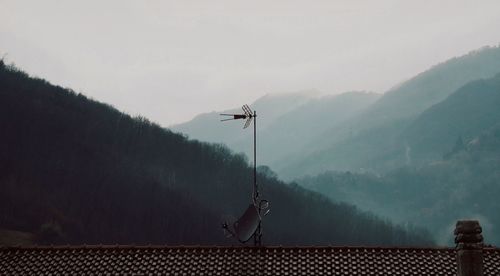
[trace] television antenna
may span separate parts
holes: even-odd
[[[254,156],[253,169],[253,185],[252,202],[241,217],[237,221],[232,224],[232,230],[226,221],[222,226],[229,234],[229,236],[235,237],[240,243],[245,243],[253,237],[255,246],[260,246],[262,243],[262,217],[267,215],[270,211],[269,206],[269,201],[264,199],[260,200],[260,196],[257,183],[256,151],[256,122],[257,116],[256,111],[252,111],[247,104],[242,106],[243,114],[221,114],[219,115],[230,117],[222,120],[222,122],[232,120],[237,120],[241,119],[246,120],[243,127],[244,130],[253,122],[254,129],[253,134],[253,152]]]

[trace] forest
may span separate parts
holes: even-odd
[[[244,210],[250,201],[252,171],[245,155],[236,154],[223,145],[196,141],[162,127],[143,117],[135,117],[125,114],[106,104],[100,103],[70,89],[53,85],[42,79],[32,77],[13,66],[0,62],[0,231],[5,234],[0,241],[5,244],[17,242],[47,244],[235,244],[234,240],[225,238],[220,224],[225,220],[234,221]],[[427,230],[406,225],[400,226],[371,213],[362,211],[350,204],[335,202],[320,194],[280,180],[262,166],[258,178],[263,196],[271,202],[271,213],[263,222],[264,231],[263,242],[267,245],[396,245],[428,245],[434,242]]]

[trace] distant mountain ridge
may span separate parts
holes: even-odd
[[[500,73],[491,78],[480,79],[469,82],[440,102],[427,109],[409,124],[404,126],[400,135],[395,138],[394,143],[407,147],[406,161],[400,161],[404,165],[386,172],[353,172],[327,171],[314,176],[308,176],[295,179],[298,183],[309,189],[320,192],[335,200],[346,200],[363,209],[375,211],[400,223],[415,223],[428,226],[437,236],[438,242],[451,244],[446,234],[457,219],[465,217],[478,219],[486,223],[485,231],[490,233],[488,243],[500,244],[500,236],[497,232],[500,222],[498,214],[500,191],[500,109]]]
[[[468,82],[484,78],[490,78],[500,72],[500,47],[484,47],[461,56],[453,58],[438,64],[391,89],[381,96],[371,93],[353,92],[358,98],[352,97],[350,101],[341,102],[342,97],[325,97],[317,99],[306,99],[288,112],[283,112],[281,117],[273,117],[271,123],[259,126],[260,162],[269,166],[284,179],[290,179],[308,174],[315,174],[327,170],[342,170],[383,172],[406,165],[414,161],[418,163],[418,155],[413,160],[407,155],[412,153],[412,141],[404,138],[407,130],[419,116],[434,105],[439,103]],[[250,153],[250,135],[242,135],[237,126],[233,129],[213,127],[203,129],[194,120],[171,129],[182,132],[193,138],[210,141],[209,135],[218,135],[217,142],[222,142],[238,152]],[[212,121],[216,122],[215,113],[209,120],[207,116],[199,116],[208,124]],[[279,108],[279,100],[273,104]]]
[[[240,123],[226,123],[223,127],[220,123],[221,118],[220,113],[242,113],[241,106],[236,108],[215,112],[200,114],[188,122],[171,126],[170,129],[188,135],[190,138],[209,142],[231,144],[243,138],[246,134],[240,131],[242,127]],[[253,103],[248,104],[253,108],[259,110],[259,128],[264,128],[272,122],[278,117],[307,102],[313,97],[317,95],[319,91],[313,90],[301,91],[292,93],[268,94],[258,99]]]
[[[372,106],[367,110],[365,119],[372,119],[365,122],[373,126],[373,121],[381,120],[382,121],[410,117],[414,117],[433,105],[443,100],[468,82],[483,78],[490,78],[500,72],[500,47],[484,47],[477,50],[474,50],[462,56],[452,58],[444,62],[438,64],[408,80],[388,91]]]
[[[319,96],[317,91],[312,90],[286,94],[268,95],[260,98],[249,106],[257,110],[258,120],[259,163],[274,167],[284,156],[291,155],[310,143],[318,133],[322,133],[352,117],[377,100],[380,95],[375,93],[365,92],[347,92],[339,95]],[[213,142],[224,143],[234,150],[251,156],[251,142],[252,136],[248,133],[241,130],[242,126],[241,122],[229,122],[221,125],[219,113],[241,113],[240,109],[236,108],[232,110],[202,114],[189,122],[171,127],[172,130],[184,133],[191,138]]]
[[[459,88],[471,81],[483,78],[491,78],[500,72],[500,47],[485,47],[463,56],[454,58],[435,66],[385,93],[382,97],[359,114],[339,125],[317,136],[303,152],[283,160],[278,167],[273,168],[284,178],[292,178],[302,175],[318,173],[325,170],[358,170],[385,171],[407,165],[407,156],[408,147],[400,138],[404,131],[425,110],[445,99]],[[349,137],[346,133],[352,133]]]

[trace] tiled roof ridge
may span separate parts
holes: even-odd
[[[0,246],[0,250],[48,250],[52,249],[67,250],[77,250],[87,249],[91,250],[96,249],[128,249],[132,250],[163,249],[201,249],[224,250],[246,250],[250,249],[255,250],[291,250],[295,249],[314,250],[366,250],[389,251],[395,250],[416,251],[426,250],[435,251],[450,251],[456,249],[453,247],[440,247],[442,246],[432,247],[404,246],[350,246],[328,245],[313,245],[309,246],[303,245],[298,246],[278,245],[255,247],[251,246],[229,245],[162,245],[150,244],[146,245],[124,244],[95,244],[91,245],[84,244],[80,245],[29,245],[7,246]],[[500,248],[488,246],[483,248],[483,250],[487,250],[500,251]]]

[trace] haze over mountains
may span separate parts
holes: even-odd
[[[324,109],[314,107],[314,101],[308,101],[282,116],[297,122],[293,134],[286,136],[286,130],[277,127],[280,123],[277,119],[276,126],[260,129],[259,141],[262,151],[260,162],[268,165],[283,179],[295,179],[300,184],[329,196],[338,201],[346,201],[376,212],[401,223],[416,223],[427,227],[434,232],[449,233],[448,226],[461,217],[474,217],[486,221],[493,241],[499,244],[500,219],[494,211],[498,208],[495,198],[500,198],[498,171],[499,167],[497,134],[500,123],[500,47],[485,47],[441,63],[396,86],[381,96],[362,92],[364,101],[350,101],[346,108],[353,110],[337,121],[340,107],[321,99],[325,105]],[[315,117],[294,116],[307,109],[319,112]],[[223,136],[221,140],[237,151],[246,151],[240,144],[225,141]],[[280,148],[272,137],[279,137],[285,146]],[[332,97],[333,102],[350,93]],[[180,130],[190,124],[189,122],[173,129]],[[198,138],[194,133],[186,132],[189,137]]]
[[[251,201],[251,170],[244,156],[235,154],[224,146],[189,140],[157,125],[142,117],[132,117],[109,106],[92,100],[71,90],[55,86],[43,80],[33,78],[0,60],[0,181],[0,244],[29,243],[60,244],[116,244],[235,244],[233,240],[225,238],[220,224],[224,219],[236,220]],[[297,185],[289,185],[267,174],[258,174],[258,180],[262,196],[271,201],[271,213],[264,221],[264,244],[305,245],[335,244],[340,245],[424,245],[434,243],[426,232],[409,226],[397,226],[370,213],[362,212],[350,204],[333,202],[318,193],[309,191]],[[298,95],[289,104],[302,101],[302,96]],[[287,112],[276,109],[276,117]]]
[[[255,101],[251,106],[258,111],[259,164],[269,165],[275,167],[276,162],[281,162],[287,156],[301,152],[314,139],[320,134],[342,123],[373,103],[379,98],[379,94],[364,92],[350,92],[339,95],[319,96],[317,92],[313,90],[286,94],[267,95]],[[230,110],[201,114],[191,121],[187,123],[174,126],[170,129],[186,134],[191,138],[218,143],[225,143],[235,150],[243,152],[251,157],[252,146],[252,136],[249,132],[241,131],[242,121],[220,123],[221,113],[242,113],[241,108]]]
[[[477,79],[494,77],[500,70],[500,47],[486,47],[479,50],[473,51],[466,55],[452,59],[437,65],[407,81],[387,92],[375,103],[362,113],[348,121],[340,127],[330,129],[327,133],[319,135],[310,147],[314,152],[309,154],[304,158],[292,158],[293,162],[275,168],[285,177],[299,176],[298,172],[305,174],[317,173],[327,169],[386,171],[411,162],[418,162],[417,158],[407,158],[413,152],[401,135],[422,112],[441,101],[467,83]],[[354,134],[350,139],[342,138],[350,128]],[[440,155],[445,152],[448,148],[441,150]]]
[[[266,198],[272,202],[272,219],[265,220],[265,244],[425,245],[437,239],[440,244],[447,244],[451,225],[459,218],[479,218],[491,243],[500,244],[500,218],[498,213],[500,193],[500,47],[486,47],[439,64],[399,85],[382,95],[370,92],[356,91],[322,97],[318,91],[301,91],[294,93],[264,96],[251,105],[258,111],[258,158],[259,170],[258,181]],[[251,152],[251,130],[242,130],[242,121],[220,123],[219,113],[240,113],[239,108],[199,115],[192,121],[173,127],[173,131],[181,131],[195,141],[161,127],[142,117],[132,117],[74,92],[33,78],[0,60],[0,223],[1,243],[15,241],[49,243],[128,243],[223,244],[232,242],[223,237],[220,224],[226,218],[236,219],[250,202],[251,174],[248,158],[242,154]],[[431,230],[433,238],[422,227]]]
[[[263,150],[259,162],[268,165],[284,179],[291,179],[305,175],[318,173],[325,170],[376,171],[383,172],[412,162],[419,164],[419,156],[411,147],[411,141],[406,141],[404,134],[418,116],[427,109],[445,99],[468,82],[482,78],[491,78],[500,71],[500,49],[496,47],[485,47],[439,64],[401,84],[380,96],[372,93],[349,93],[306,101],[281,117],[273,124],[267,123],[259,128],[260,145]],[[248,143],[237,142],[232,138],[236,135],[240,138],[241,132],[233,131],[227,136],[224,129],[216,120],[215,113],[211,113],[211,120],[205,120],[206,131],[202,131],[195,124],[210,115],[199,115],[195,120],[172,127],[173,130],[183,132],[191,138],[225,143],[235,150],[249,153]],[[293,124],[293,133],[282,128]],[[206,137],[214,132],[218,133],[216,137]],[[449,147],[437,153],[440,157]],[[268,149],[273,149],[273,153],[266,155]],[[314,106],[320,101],[323,107]],[[262,110],[263,120],[267,110]],[[281,104],[276,104],[273,108],[280,108]],[[413,159],[411,154],[417,154]],[[282,94],[281,99],[287,98]]]
[[[496,245],[500,244],[500,236],[498,232],[500,225],[500,217],[498,213],[500,206],[500,177],[499,173],[500,163],[500,125],[497,121],[496,125],[467,140],[457,139],[453,149],[437,161],[418,167],[407,167],[394,170],[382,175],[369,173],[359,174],[347,172],[328,171],[315,176],[304,177],[296,180],[300,184],[312,190],[320,192],[335,200],[349,202],[363,209],[367,209],[390,218],[399,223],[412,223],[426,227],[433,233],[439,244],[452,244],[449,233],[455,224],[456,220],[463,218],[472,218],[479,219],[483,226],[483,231],[490,235],[487,242]],[[497,85],[497,94],[500,94],[500,85]]]
[[[442,157],[446,150],[451,150],[450,146],[461,141],[471,141],[484,131],[488,130],[496,125],[500,123],[500,73],[490,79],[483,79],[472,81],[463,86],[440,103],[436,104],[425,111],[407,127],[401,137],[408,145],[412,150],[411,158],[414,160],[413,163],[421,164],[433,160],[438,160]]]
[[[204,141],[218,143],[223,141],[228,144],[237,143],[240,139],[245,139],[249,141],[246,134],[237,130],[241,129],[243,125],[227,123],[223,128],[219,121],[224,118],[220,117],[220,113],[242,113],[241,107],[220,112],[214,112],[198,115],[188,123],[175,126],[171,129],[188,134],[192,138]],[[266,95],[256,100],[251,107],[259,109],[259,128],[266,128],[278,118],[310,100],[311,96],[318,95],[318,91],[311,90],[307,91],[301,91],[294,93]]]

